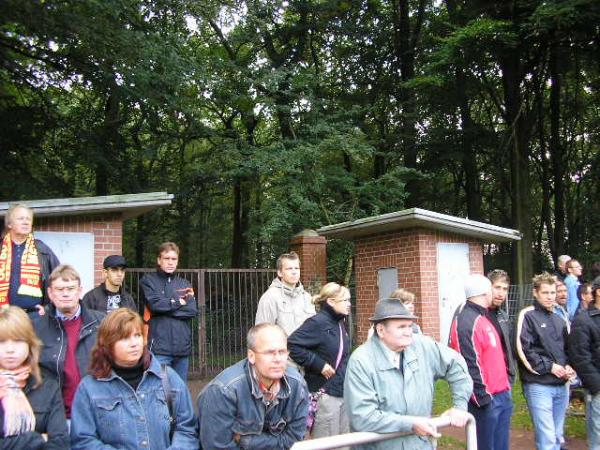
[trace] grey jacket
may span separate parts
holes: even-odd
[[[372,336],[351,355],[346,374],[344,389],[344,400],[349,416],[352,431],[385,433],[394,432],[411,432],[413,424],[412,416],[430,417],[432,413],[432,404],[436,380],[442,378],[447,380],[451,388],[454,407],[463,410],[467,410],[467,403],[473,388],[473,384],[463,357],[453,350],[423,335],[413,335],[413,343],[403,351],[403,372],[393,365],[384,350],[384,345],[377,336]],[[408,436],[370,444],[355,446],[356,450],[382,450],[393,449],[410,450],[431,449],[432,445],[427,439],[413,434]]]
[[[315,315],[315,308],[311,301],[311,297],[304,289],[301,283],[292,289],[284,285],[279,278],[275,278],[266,292],[260,298],[257,310],[255,324],[272,323],[281,326],[289,337],[308,317]]]

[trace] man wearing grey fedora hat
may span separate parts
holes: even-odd
[[[412,450],[431,449],[433,445],[423,437],[430,436],[435,437],[439,436],[430,420],[435,380],[442,378],[448,382],[452,391],[453,407],[443,414],[451,416],[453,426],[465,426],[468,416],[467,403],[473,387],[465,362],[460,354],[424,335],[413,335],[412,324],[417,317],[409,312],[399,299],[385,298],[377,302],[374,315],[370,318],[375,330],[374,334],[351,355],[347,368],[344,389],[344,400],[346,404],[352,430],[382,433],[397,432],[414,433],[406,436],[364,446],[354,446],[355,449],[375,449],[379,450],[396,449]]]

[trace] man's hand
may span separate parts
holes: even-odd
[[[185,288],[177,289],[177,293],[178,292],[180,296],[179,301],[181,305],[186,305],[189,296],[194,297],[194,291],[192,287],[188,287],[190,288]]]
[[[457,427],[464,427],[466,424],[469,418],[468,412],[455,408],[451,408],[442,413],[442,416],[449,416],[451,420],[451,425]]]
[[[420,436],[431,436],[435,438],[439,438],[442,434],[438,433],[436,428],[430,419],[425,417],[416,417],[413,421],[412,429],[414,433]]]
[[[553,363],[551,369],[551,373],[555,375],[556,377],[561,378],[565,378],[567,372],[566,371],[564,367],[555,363]]]
[[[327,379],[331,378],[335,373],[335,369],[330,365],[326,363],[321,372],[323,376]]]
[[[577,377],[577,375],[575,371],[570,365],[566,365],[565,368],[566,375],[565,378],[569,380],[571,380]]]
[[[44,316],[45,315],[45,311],[44,307],[40,304],[38,304],[35,306],[40,316]]]

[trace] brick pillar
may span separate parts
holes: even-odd
[[[327,241],[325,237],[319,235],[313,230],[305,229],[291,238],[290,243],[290,251],[294,251],[299,255],[301,271],[301,281],[307,290],[312,293],[318,291],[322,285],[326,283],[327,277],[327,266],[326,247]]]

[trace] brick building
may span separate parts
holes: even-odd
[[[102,263],[105,257],[112,254],[122,254],[123,220],[130,219],[157,208],[170,205],[174,195],[163,192],[148,193],[55,199],[0,202],[0,216],[4,216],[11,203],[22,203],[32,208],[34,212],[34,235],[48,244],[62,261],[74,265],[81,275],[85,291],[102,282]]]
[[[376,301],[380,298],[386,297],[397,287],[405,288],[415,293],[417,297],[416,310],[423,333],[445,341],[454,309],[464,300],[463,279],[469,273],[484,273],[483,244],[503,242],[521,239],[518,231],[420,209],[414,208],[401,211],[323,227],[317,230],[318,234],[329,239],[342,239],[355,241],[354,266],[356,286],[355,313],[356,333],[359,342],[365,339],[370,325],[368,319],[372,315]]]

